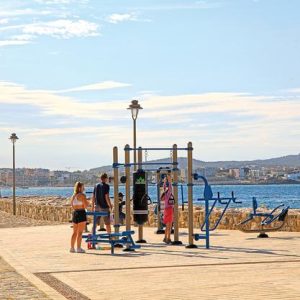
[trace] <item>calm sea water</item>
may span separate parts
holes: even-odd
[[[271,208],[281,203],[288,205],[292,208],[300,208],[300,184],[294,185],[217,185],[211,186],[215,197],[218,191],[221,193],[221,197],[228,197],[231,195],[231,191],[234,191],[236,197],[244,203],[241,204],[232,204],[231,207],[251,207],[253,196],[257,197],[259,205],[263,205]],[[16,196],[54,196],[71,197],[73,189],[70,187],[34,187],[36,188],[22,189],[18,188],[16,191]],[[203,196],[203,186],[194,186],[194,200],[195,204],[200,204],[195,200]],[[156,201],[157,197],[156,186],[149,186],[148,191],[152,200]],[[1,188],[2,197],[12,196],[12,189]],[[183,186],[184,201],[187,202],[187,187]],[[179,203],[182,204],[181,189],[179,186]],[[120,186],[120,191],[125,193],[124,186]],[[92,187],[86,187],[87,192],[92,191]],[[111,188],[111,196],[113,196],[113,188]]]

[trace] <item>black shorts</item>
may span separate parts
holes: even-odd
[[[83,222],[86,222],[87,220],[86,212],[85,209],[81,209],[79,210],[75,210],[73,213],[73,215],[72,222],[76,224]]]

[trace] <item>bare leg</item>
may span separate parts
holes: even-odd
[[[75,243],[77,236],[78,232],[77,234],[78,230],[78,224],[73,223],[73,233],[71,239],[71,248],[74,248]]]
[[[168,224],[165,224],[166,228],[165,226],[165,240],[167,240],[167,232]]]
[[[166,239],[168,239],[169,240],[171,236],[170,237],[171,233],[171,227],[172,223],[167,223],[166,226]]]
[[[111,232],[111,225],[109,224],[110,225],[106,225],[106,230],[109,235]]]
[[[81,222],[78,224],[77,239],[77,249],[81,248],[82,236],[82,234],[85,228],[86,222]]]
[[[99,218],[99,222],[100,228],[104,228],[104,222],[103,218]]]

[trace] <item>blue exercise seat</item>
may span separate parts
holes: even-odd
[[[268,236],[265,232],[272,232],[280,230],[284,225],[287,219],[288,211],[290,207],[282,203],[274,208],[271,212],[257,212],[258,207],[258,203],[256,197],[253,197],[252,200],[253,212],[251,212],[247,218],[236,225],[237,229],[243,232],[248,233],[259,233],[258,237],[263,238],[267,238]],[[262,218],[259,224],[259,228],[253,228],[247,229],[247,225],[251,223],[255,218]],[[272,223],[272,227],[264,227],[271,224]],[[276,221],[277,221],[276,225],[273,225]]]

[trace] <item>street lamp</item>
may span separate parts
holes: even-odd
[[[140,109],[143,109],[138,102],[138,100],[132,100],[131,103],[127,109],[130,109],[131,111],[133,122],[133,135],[134,153],[134,161],[135,165],[134,166],[134,170],[138,169],[137,168],[136,163],[137,163],[136,150],[136,122],[138,115],[138,113]]]
[[[16,194],[15,196],[16,184],[15,167],[15,144],[18,139],[16,133],[12,133],[9,139],[10,139],[13,144],[13,215],[16,215]]]

